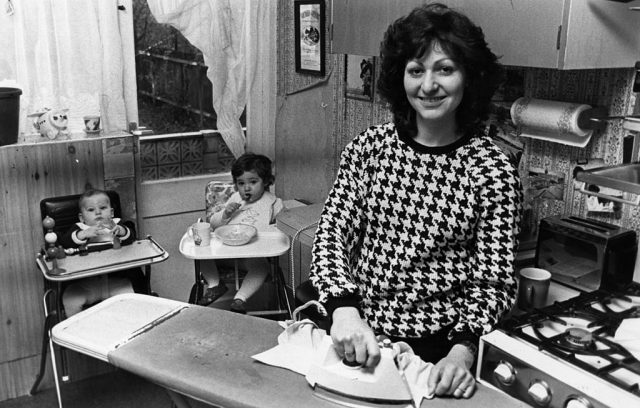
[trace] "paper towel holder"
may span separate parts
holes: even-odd
[[[619,115],[607,116],[607,108],[603,107],[592,107],[594,108],[587,109],[581,113],[578,118],[578,126],[583,129],[602,130],[607,126],[607,122],[614,120],[624,120],[630,118],[640,118],[640,115]]]

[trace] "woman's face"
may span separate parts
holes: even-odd
[[[432,122],[455,121],[455,113],[463,98],[465,83],[465,74],[462,66],[456,62],[447,54],[442,49],[435,41],[432,47],[422,58],[410,60],[407,64],[404,73],[404,86],[409,102],[416,112],[417,121]]]

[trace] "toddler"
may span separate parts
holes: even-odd
[[[213,229],[226,224],[247,224],[255,226],[260,231],[275,222],[275,217],[284,208],[282,200],[268,191],[274,180],[271,160],[265,156],[251,153],[246,153],[238,158],[233,164],[231,170],[235,191],[230,197],[223,209],[213,213],[208,220],[211,224]],[[247,270],[247,274],[243,280],[241,287],[235,295],[230,310],[239,313],[246,313],[245,303],[260,287],[266,278],[270,270],[270,266],[266,258],[247,258],[236,261]],[[207,283],[207,287],[202,298],[198,303],[206,306],[218,299],[228,290],[224,282],[220,280],[217,266],[228,265],[230,261],[232,267],[234,260],[218,260],[201,262],[201,269],[203,276]]]
[[[114,237],[118,237],[122,246],[132,243],[135,239],[129,228],[122,224],[118,218],[113,218],[114,213],[109,197],[105,191],[97,190],[87,190],[79,199],[79,222],[67,231],[61,238],[59,243],[65,248],[77,248],[88,243],[113,241]],[[127,270],[73,281],[68,284],[63,293],[63,303],[67,318],[81,311],[85,308],[114,295],[133,292],[132,282],[126,277]]]

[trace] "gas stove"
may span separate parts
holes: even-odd
[[[573,298],[522,314],[513,316],[503,322],[498,329],[481,338],[477,377],[481,383],[498,389],[534,406],[572,408],[627,407],[640,406],[640,361],[620,342],[615,339],[616,332],[624,320],[640,318],[640,284],[633,282],[616,292],[600,290],[589,293],[583,293]]]

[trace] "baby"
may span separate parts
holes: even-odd
[[[265,156],[251,153],[246,153],[238,158],[234,163],[231,169],[235,190],[222,210],[212,213],[208,220],[214,229],[224,224],[247,224],[255,226],[259,230],[264,229],[275,222],[276,215],[284,208],[282,200],[268,191],[274,180],[271,160]],[[270,266],[266,258],[248,258],[237,261],[248,270],[240,288],[236,294],[230,308],[233,312],[246,313],[245,303],[260,287],[266,278],[270,270]],[[216,262],[205,260],[202,264],[202,273],[208,285],[202,298],[198,303],[202,305],[208,305],[222,296],[228,289],[224,282],[220,280]],[[224,265],[226,260],[219,260],[217,265]]]
[[[60,238],[60,244],[65,248],[77,248],[88,243],[113,241],[115,236],[119,239],[122,246],[132,243],[135,239],[130,229],[120,222],[119,218],[113,218],[114,212],[109,197],[105,191],[97,190],[88,190],[79,199],[79,221]],[[126,277],[127,271],[123,271],[72,281],[65,289],[63,295],[63,303],[67,318],[81,311],[85,308],[114,295],[124,293],[133,293],[132,282]]]

